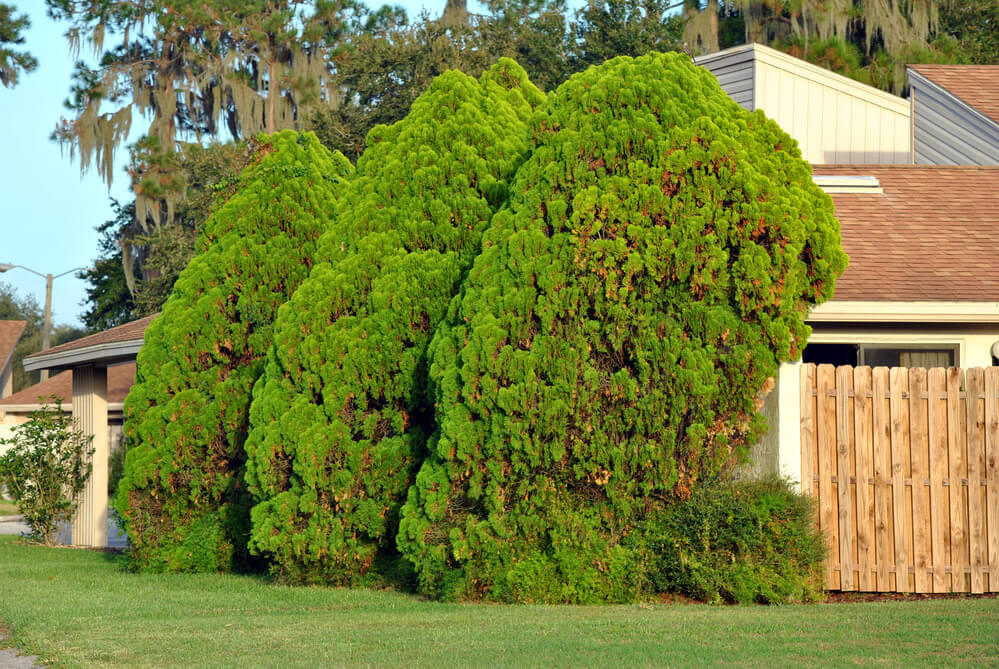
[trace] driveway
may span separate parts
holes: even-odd
[[[0,535],[25,535],[29,533],[29,529],[20,516],[0,516]],[[127,536],[122,532],[113,518],[109,518],[108,527],[109,546],[115,548],[125,548],[127,545]],[[60,543],[68,543],[70,538],[69,524],[66,524],[60,537]]]

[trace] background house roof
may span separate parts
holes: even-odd
[[[844,249],[850,255],[850,265],[837,283],[834,301],[884,301],[999,302],[999,166],[903,166],[823,165],[812,168],[815,175],[869,175],[877,177],[883,190],[880,194],[832,194],[837,216],[840,222]]]
[[[918,65],[909,65],[910,69],[917,72],[990,119],[999,123],[999,65],[951,65],[922,64]]]
[[[26,321],[20,320],[0,320],[0,368],[1,370],[10,358],[18,341],[26,326]]]
[[[0,400],[0,411],[6,407],[19,406],[37,405],[40,397],[48,398],[54,395],[62,400],[64,409],[70,407],[72,400],[72,370],[66,370],[55,375],[48,379]],[[121,404],[134,382],[136,366],[133,362],[108,367],[108,391],[107,400],[109,404]]]
[[[135,355],[141,347],[146,328],[158,314],[154,314],[149,316],[24,357],[24,366],[27,371],[33,371],[39,369],[60,369],[71,368],[75,365],[90,363],[111,364],[135,359]]]

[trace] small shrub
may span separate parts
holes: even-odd
[[[31,413],[29,421],[14,428],[14,437],[0,441],[13,447],[0,458],[0,487],[4,487],[16,503],[35,539],[49,546],[56,545],[61,524],[70,520],[78,505],[76,498],[84,489],[91,470],[90,458],[92,437],[74,428],[72,417],[62,410],[61,400],[55,398],[54,406],[45,405],[39,410]]]
[[[815,600],[821,591],[821,563],[825,556],[825,543],[815,524],[814,500],[792,490],[787,481],[772,477],[756,481],[711,483],[698,487],[688,499],[675,502],[647,518],[629,542],[645,552],[648,584],[653,591],[680,593],[703,601],[739,603],[785,603]]]

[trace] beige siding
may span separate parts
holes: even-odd
[[[910,126],[910,108],[907,101],[840,76],[766,47],[754,45],[756,70],[755,76],[757,108],[762,110],[798,141],[804,158],[814,164],[851,163],[911,163]]]

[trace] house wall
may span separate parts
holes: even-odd
[[[797,140],[804,158],[814,164],[908,164],[912,162],[911,141],[911,109],[908,101],[855,81],[770,48],[756,44],[743,46],[698,58],[696,62],[713,72],[726,92],[747,109],[760,109]],[[746,90],[752,88],[751,100],[746,100]]]
[[[910,68],[909,72],[914,140],[914,159],[917,164],[946,165],[999,165],[999,125]]]

